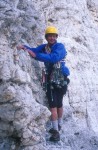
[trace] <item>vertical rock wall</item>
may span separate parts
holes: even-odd
[[[34,46],[43,40],[41,36],[42,28],[40,18],[40,14],[36,11],[30,1],[22,1],[16,0],[18,1],[3,0],[5,1],[0,1],[0,56],[0,142],[0,150],[22,149],[30,145],[34,145],[45,141],[45,125],[47,120],[50,115],[49,111],[46,107],[42,105],[45,99],[43,91],[41,90],[40,79],[40,72],[41,72],[39,63],[31,59],[28,53],[23,51],[17,51],[16,46],[20,44],[28,43]],[[37,70],[39,71],[37,74]]]
[[[84,1],[76,0],[42,0],[44,1],[38,0],[18,0],[14,1],[10,0],[5,0],[0,2],[0,73],[0,137],[10,137],[10,138],[4,140],[0,138],[1,144],[0,150],[4,150],[4,143],[6,143],[7,150],[14,149],[22,149],[29,150],[36,149],[41,150],[45,149],[50,150],[54,149],[71,150],[81,150],[79,149],[88,150],[98,150],[98,115],[97,117],[98,109],[98,58],[97,60],[98,52],[98,41],[97,43],[98,35],[98,4],[97,0],[82,0]],[[44,126],[50,114],[46,108],[40,104],[44,105],[45,97],[43,92],[40,86],[40,72],[41,72],[39,63],[31,59],[27,52],[19,51],[16,50],[16,45],[20,43],[27,43],[31,46],[35,46],[43,42],[44,37],[44,30],[47,25],[55,25],[59,30],[59,36],[58,41],[63,42],[68,52],[66,63],[69,67],[71,72],[70,79],[71,80],[67,94],[64,98],[64,119],[63,132],[61,135],[61,143],[56,145],[57,144],[46,144],[44,138]]]

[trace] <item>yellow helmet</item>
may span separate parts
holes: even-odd
[[[58,32],[57,28],[54,27],[54,26],[50,26],[46,28],[45,35],[48,34],[52,34],[50,33],[57,34],[58,36]]]

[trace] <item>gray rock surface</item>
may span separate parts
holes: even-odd
[[[98,4],[97,0],[73,0],[69,1],[65,0],[42,0],[44,1],[38,0],[1,0],[0,3],[0,69],[0,150],[72,150],[98,150],[98,88],[98,40]],[[69,67],[71,72],[70,79],[71,80],[67,94],[64,98],[64,118],[62,131],[60,132],[61,136],[61,141],[57,143],[51,143],[48,141],[50,134],[47,132],[50,127],[49,117],[50,113],[47,107],[47,102],[44,91],[42,89],[40,83],[41,75],[41,68],[43,64],[36,61],[31,58],[27,52],[21,51],[17,51],[16,46],[20,44],[26,44],[35,47],[41,43],[45,42],[44,37],[44,31],[47,25],[55,25],[59,30],[59,36],[58,41],[63,42],[68,52],[66,63]]]

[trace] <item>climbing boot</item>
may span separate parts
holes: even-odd
[[[49,131],[49,133],[53,134],[53,132],[54,134],[56,130],[53,128],[52,127]]]
[[[54,132],[55,134],[55,129],[51,128],[49,131],[49,133],[53,134]],[[60,131],[61,130],[61,126],[59,124],[58,126],[58,130]]]
[[[60,135],[58,131],[56,129],[52,135],[49,140],[55,142],[60,141]]]

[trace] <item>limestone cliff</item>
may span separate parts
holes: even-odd
[[[0,3],[0,69],[0,150],[60,150],[98,150],[98,103],[98,58],[97,60],[98,52],[98,8],[98,4],[97,0],[60,0],[62,1],[56,0],[1,0]],[[58,144],[46,142],[49,135],[46,131],[47,127],[46,124],[49,119],[50,113],[47,107],[46,101],[45,94],[41,87],[40,83],[41,73],[41,68],[42,64],[32,59],[27,52],[21,51],[17,51],[16,46],[21,43],[22,44],[27,44],[33,47],[37,46],[41,43],[45,42],[44,37],[44,31],[47,25],[55,25],[59,30],[59,36],[58,41],[63,42],[68,52],[66,63],[69,68],[71,72],[70,79],[71,80],[67,94],[64,98],[64,117],[63,128],[61,134],[61,140]]]

